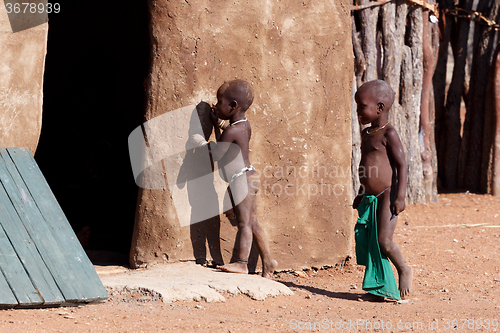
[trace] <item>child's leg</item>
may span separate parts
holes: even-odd
[[[226,216],[228,219],[232,220],[236,218],[233,208],[232,209],[233,204],[231,190],[229,185],[227,188],[227,196],[224,197],[224,207],[228,207],[226,206],[230,204],[231,206],[231,208],[223,212]]]
[[[277,266],[277,262],[271,258],[266,235],[258,223],[256,215],[257,211],[256,203],[258,190],[260,186],[257,186],[258,178],[255,174],[254,176],[248,176],[248,194],[244,200],[237,205],[234,209],[237,218],[239,238],[238,257],[238,261],[233,263],[218,267],[225,271],[237,273],[248,273],[247,263],[250,253],[253,239],[254,240],[262,260],[262,276],[270,279]]]
[[[276,269],[278,264],[276,260],[272,259],[270,251],[268,245],[268,241],[264,231],[258,223],[257,218],[252,224],[254,240],[256,244],[258,251],[261,257],[262,265],[262,277],[271,279],[273,274]]]
[[[378,206],[378,239],[381,252],[388,257],[397,269],[399,277],[399,288],[401,297],[404,297],[409,294],[412,282],[412,269],[405,262],[401,252],[397,246],[393,241],[393,236],[397,222],[397,216],[391,220],[392,215],[390,207],[391,208],[390,191],[387,191],[378,198],[379,201]]]

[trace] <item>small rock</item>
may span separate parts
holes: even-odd
[[[295,271],[294,274],[296,276],[304,278],[308,278],[309,276],[303,271]]]
[[[410,300],[399,300],[395,303],[398,304],[411,304],[414,303]]]

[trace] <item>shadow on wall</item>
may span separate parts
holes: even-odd
[[[215,162],[210,157],[210,163],[207,159],[207,151],[199,148],[187,149],[178,173],[176,186],[179,190],[186,187],[190,208],[190,236],[193,248],[193,254],[198,264],[207,264],[207,245],[214,265],[223,265],[224,263],[221,251],[221,218],[219,214],[226,211],[235,204],[228,194],[229,188],[227,184],[228,178],[224,171],[225,166]],[[218,128],[213,126],[210,117],[211,109],[209,104],[201,101],[191,113],[190,126],[188,132],[189,137],[199,131],[200,123],[204,138],[208,141],[213,132],[217,138],[221,134]],[[258,259],[258,252],[253,244],[248,266],[250,273],[255,271]],[[239,232],[234,241],[235,245],[232,252],[231,262],[237,260]],[[214,217],[204,218],[208,207],[215,207]],[[228,219],[232,226],[237,227],[236,219]],[[224,187],[215,185],[221,184],[221,179]]]

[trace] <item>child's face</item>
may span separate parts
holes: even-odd
[[[360,123],[364,125],[372,122],[377,119],[381,115],[378,111],[378,107],[376,99],[366,90],[359,91],[355,95],[355,100],[357,104],[357,112]]]
[[[217,93],[217,103],[215,106],[215,112],[218,117],[222,119],[226,120],[230,118],[230,114],[232,110],[232,108],[229,101],[220,90]]]

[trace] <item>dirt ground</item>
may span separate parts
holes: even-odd
[[[363,268],[356,265],[353,258],[344,265],[325,269],[306,271],[302,273],[286,272],[276,273],[274,278],[290,287],[295,295],[255,301],[246,296],[228,297],[226,303],[164,303],[155,295],[125,293],[113,295],[106,302],[81,306],[38,309],[0,310],[0,332],[233,332],[372,331],[398,332],[444,330],[462,332],[478,330],[487,331],[500,331],[500,259],[498,255],[500,243],[500,198],[484,195],[456,193],[439,195],[439,204],[411,205],[400,216],[395,235],[395,241],[414,270],[413,292],[405,303],[388,302],[382,303],[360,302]]]

